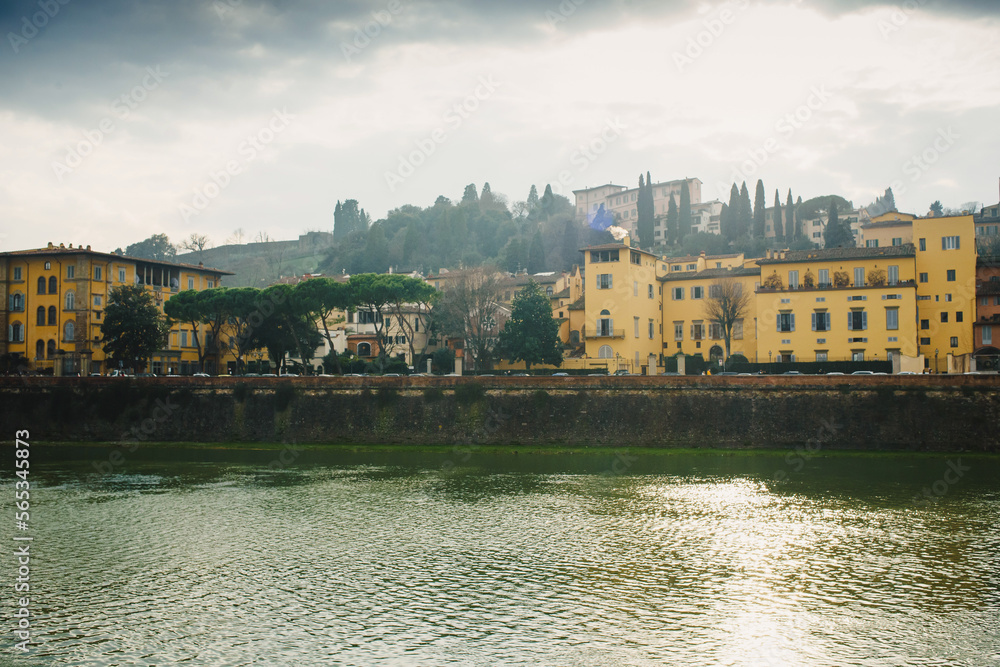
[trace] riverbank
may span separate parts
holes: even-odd
[[[34,439],[50,442],[138,444],[164,442],[243,448],[269,443],[333,444],[370,447],[383,445],[516,447],[584,449],[599,447],[750,450],[804,448],[808,451],[927,451],[1000,452],[1000,379],[996,376],[834,376],[670,377],[322,378],[164,378],[133,380],[113,378],[4,378],[0,383],[0,419],[12,429],[28,429]]]

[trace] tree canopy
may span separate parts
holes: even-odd
[[[153,294],[139,285],[125,285],[112,287],[101,327],[103,350],[114,364],[135,370],[145,367],[147,361],[157,351],[163,348],[167,340],[169,329],[166,319],[155,305]]]
[[[171,244],[167,235],[162,234],[155,234],[142,241],[128,245],[123,254],[132,257],[165,261],[172,261],[176,255],[176,248]]]
[[[510,362],[524,361],[529,371],[532,364],[548,364],[559,366],[562,361],[562,345],[559,335],[559,324],[552,316],[552,311],[548,297],[543,293],[538,284],[532,280],[513,298],[510,316],[499,335],[499,346],[502,353]]]

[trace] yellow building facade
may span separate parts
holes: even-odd
[[[916,272],[915,251],[912,245],[878,248],[856,248],[772,253],[759,261],[762,283],[757,292],[757,329],[759,361],[802,362],[891,360],[894,355],[916,356]]]
[[[47,248],[0,253],[0,319],[7,329],[7,336],[0,343],[0,353],[27,360],[27,371],[61,375],[107,371],[106,356],[102,349],[100,328],[111,289],[121,284],[139,284],[151,291],[158,307],[180,290],[219,287],[224,276],[232,273],[206,267],[135,258],[93,251],[89,248],[49,244]],[[171,329],[166,347],[154,354],[150,362],[150,370],[155,373],[192,373],[197,370],[198,352],[190,324],[175,324]],[[223,365],[219,354],[212,359],[214,372]],[[199,331],[199,341],[205,346],[205,331]]]

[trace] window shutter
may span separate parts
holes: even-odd
[[[942,250],[945,250],[946,248],[946,237],[942,237]]]
[[[790,331],[794,332],[795,330],[795,315],[794,313],[790,315]]]
[[[831,328],[831,314],[829,313],[825,313],[825,326],[826,324],[825,330],[830,332]]]
[[[867,312],[863,310],[862,315],[862,330],[866,330],[867,328]]]
[[[777,315],[776,327],[776,331],[780,331],[782,330],[781,323],[781,314]]]
[[[817,318],[818,313],[813,313],[811,316],[812,330],[815,331],[817,330],[817,322],[818,316]]]
[[[854,325],[854,313],[852,312],[848,314],[848,330],[850,331],[854,330],[853,323]]]

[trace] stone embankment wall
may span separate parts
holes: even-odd
[[[16,429],[29,429],[33,442],[252,442],[448,444],[454,443],[639,447],[781,448],[811,443],[827,449],[966,451],[1000,452],[1000,376],[828,376],[680,377],[648,377],[196,378],[119,379],[115,378],[0,378],[0,420],[11,439]]]

